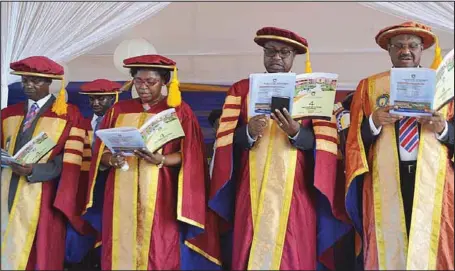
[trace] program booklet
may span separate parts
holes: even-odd
[[[392,68],[390,78],[390,105],[398,107],[389,112],[406,116],[415,116],[432,115],[427,111],[432,110],[437,111],[454,99],[454,50],[452,49],[444,58],[437,70],[425,68]]]
[[[338,76],[337,74],[329,73],[308,73],[297,75],[295,93],[294,97],[292,117],[295,119],[308,118],[326,119],[330,120],[333,113],[333,107],[335,100],[337,86]]]
[[[170,141],[185,136],[183,129],[174,108],[170,108],[159,113],[149,118],[140,128],[130,127],[121,127],[97,130],[96,134],[104,143],[109,148],[112,153],[122,152],[127,156],[133,156],[136,149],[146,148],[153,153],[160,149],[164,145]]]
[[[57,144],[44,132],[42,132],[33,138],[18,151],[15,155],[11,156],[6,150],[2,149],[1,152],[2,167],[6,167],[9,163],[24,164],[32,164],[37,163],[54,148]]]
[[[338,75],[330,73],[309,73],[296,75],[295,73],[260,73],[260,74],[250,74],[250,88],[249,117],[263,114],[270,115],[273,107],[273,101],[279,102],[280,106],[287,108],[293,119],[312,118],[331,119],[337,86]],[[287,101],[288,105],[282,105]]]

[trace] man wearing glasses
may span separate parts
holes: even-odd
[[[389,113],[390,74],[388,71],[365,78],[358,85],[351,107],[351,123],[346,146],[346,176],[348,183],[348,191],[346,195],[346,206],[359,234],[363,237],[364,269],[382,270],[403,269],[412,270],[436,270],[453,269],[454,265],[453,182],[453,165],[450,159],[454,153],[453,101],[429,117],[402,117]],[[389,53],[394,68],[420,67],[421,53],[436,43],[436,52],[440,51],[435,35],[428,26],[412,22],[408,22],[387,28],[380,31],[376,37],[377,44]],[[436,61],[431,68],[438,68]],[[361,251],[359,246],[357,252]]]
[[[330,183],[336,172],[337,137],[336,124],[323,121],[294,121],[287,110],[273,112],[270,117],[264,115],[248,118],[249,80],[245,79],[234,84],[228,92],[218,127],[209,206],[230,224],[225,228],[226,232],[222,237],[223,249],[229,248],[223,262],[230,262],[232,270],[315,270],[317,266],[317,214],[315,180]],[[254,41],[264,49],[263,61],[266,71],[270,73],[286,73],[291,70],[296,55],[307,54],[307,72],[311,72],[308,56],[308,42],[303,38],[288,30],[271,27],[266,27],[257,31]],[[318,138],[323,138],[329,147],[323,151],[318,152]],[[317,169],[320,159],[324,161],[325,169],[324,174],[319,174]],[[332,152],[326,151],[333,147]],[[232,233],[232,239],[227,236]]]

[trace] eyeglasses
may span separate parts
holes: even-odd
[[[153,79],[151,79],[143,80],[139,78],[135,78],[134,77],[133,82],[136,86],[142,86],[142,84],[145,84],[147,86],[154,86],[157,82],[158,84],[159,80]]]
[[[404,49],[404,48],[408,48],[410,50],[415,50],[419,48],[422,44],[423,43],[419,43],[413,42],[414,43],[406,44],[397,43],[395,44],[391,44],[390,43],[389,48],[393,48],[400,51]]]
[[[290,56],[294,51],[293,50],[285,49],[277,50],[273,48],[264,48],[264,54],[268,57],[274,57],[278,53],[281,58],[286,58]]]

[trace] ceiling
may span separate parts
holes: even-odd
[[[84,55],[72,60],[68,65],[71,81],[87,81],[102,77],[114,80],[127,80],[127,76],[116,70],[113,63],[113,54],[118,44],[125,39],[144,38],[154,45],[159,53],[175,60],[179,68],[180,82],[230,85],[254,72],[263,72],[262,51],[253,41],[256,30],[264,26],[273,26],[290,29],[304,37],[309,41],[313,72],[334,72],[340,75],[340,88],[353,89],[361,78],[390,68],[390,61],[386,52],[375,44],[374,38],[378,31],[387,26],[404,22],[402,19],[377,11],[354,2],[191,2],[174,2],[154,16],[108,42]],[[440,38],[440,43],[444,53],[454,48],[453,33],[434,30]],[[293,71],[299,73],[304,72],[305,56],[296,57]],[[433,56],[433,49],[429,49],[424,55],[422,64],[429,67]]]

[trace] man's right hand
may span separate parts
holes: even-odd
[[[255,140],[256,140],[261,137],[264,131],[268,124],[268,117],[265,115],[259,115],[251,118],[248,123],[248,132],[251,137]]]
[[[401,116],[395,115],[388,112],[394,107],[389,105],[389,106],[379,108],[373,112],[372,117],[372,119],[377,129],[378,128],[384,126],[384,125],[393,124],[401,118]]]

